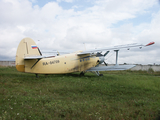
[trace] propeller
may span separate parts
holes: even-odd
[[[99,61],[100,59],[99,64],[100,64],[104,63],[107,67],[107,63],[105,61],[105,56],[111,51],[107,51],[104,55],[99,52],[97,53],[96,57],[99,57]]]

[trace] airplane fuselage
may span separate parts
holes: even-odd
[[[78,56],[77,53],[71,53],[73,54],[68,54],[60,56],[53,57],[49,58],[45,58],[41,59],[38,61],[37,59],[33,60],[26,60],[24,61],[25,65],[25,72],[31,73],[42,74],[60,74],[76,72],[86,71],[88,69],[92,67],[95,67],[98,63],[99,65],[99,57],[93,56],[88,55],[90,54]]]

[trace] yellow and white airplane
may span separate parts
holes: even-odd
[[[56,56],[43,56],[35,42],[30,38],[25,38],[21,40],[17,49],[16,58],[16,69],[21,72],[32,73],[36,74],[37,78],[39,73],[40,74],[63,74],[75,72],[82,72],[79,74],[84,75],[85,72],[90,71],[94,72],[99,76],[103,75],[99,73],[99,71],[103,71],[120,70],[126,70],[131,68],[135,66],[136,65],[119,65],[117,64],[118,56],[118,51],[121,49],[126,48],[128,49],[132,47],[140,47],[140,48],[154,44],[154,42],[150,42],[150,43],[146,45],[138,44],[130,44],[122,46],[117,46],[109,48],[97,49],[85,51],[80,51],[69,54],[62,55]],[[116,52],[116,62],[115,66],[99,66],[99,64],[103,63],[106,65],[104,58],[112,49]],[[102,51],[106,51],[104,55],[101,54]]]

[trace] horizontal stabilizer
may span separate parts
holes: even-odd
[[[103,66],[93,67],[85,71],[113,71],[126,70],[134,67],[137,65],[116,65],[114,66]]]
[[[25,60],[38,59],[47,58],[54,57],[56,56],[51,55],[49,56],[32,56],[24,57]]]

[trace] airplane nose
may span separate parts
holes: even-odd
[[[104,61],[104,56],[100,56],[99,59],[99,64],[103,63]]]

